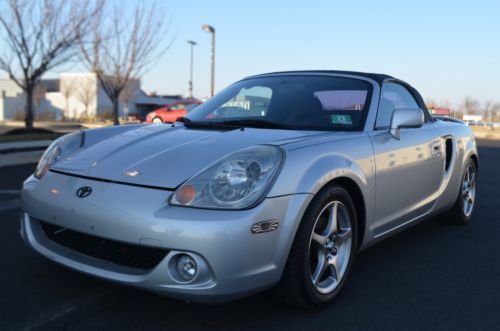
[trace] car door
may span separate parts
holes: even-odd
[[[185,104],[183,103],[176,103],[176,104],[168,106],[167,111],[163,113],[162,117],[164,122],[171,123],[175,122],[176,121],[178,117],[183,117],[186,113]]]
[[[394,110],[400,108],[420,108],[415,98],[406,87],[395,82],[384,83],[382,88],[380,102],[374,131],[369,133],[373,145],[376,176],[376,201],[375,220],[372,225],[375,236],[380,236],[394,228],[410,222],[414,219],[429,212],[438,196],[439,189],[444,176],[444,158],[442,150],[443,146],[440,131],[436,128],[436,124],[428,117],[424,125],[419,128],[402,128],[400,132],[400,140],[395,139],[389,132],[391,118]]]

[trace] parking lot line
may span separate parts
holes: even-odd
[[[20,207],[20,200],[18,199],[12,199],[14,200],[10,200],[0,201],[0,212],[3,212],[8,210],[15,209]]]

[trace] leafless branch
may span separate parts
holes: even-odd
[[[54,0],[10,0],[0,2],[0,39],[2,43],[0,50],[0,69],[6,72],[9,76],[26,94],[26,126],[30,129],[33,125],[33,96],[35,87],[46,72],[68,62],[79,53],[79,45],[82,40],[86,40],[90,30],[90,23],[93,18],[100,13],[103,7],[104,0],[82,0],[76,1]]]
[[[89,116],[88,110],[91,103],[95,100],[96,96],[97,88],[95,80],[88,77],[84,77],[79,85],[77,90],[76,95],[78,99],[85,107],[85,115]]]
[[[96,73],[100,84],[105,92],[113,103],[114,122],[118,125],[118,107],[120,96],[131,79],[138,79],[159,59],[170,46],[172,42],[165,42],[170,28],[170,21],[166,21],[164,11],[155,3],[140,1],[128,13],[127,8],[119,7],[117,2],[113,7],[107,8],[108,14],[105,19],[102,14],[95,17],[94,23],[91,25],[93,38],[92,42],[81,44],[82,57],[92,71]]]

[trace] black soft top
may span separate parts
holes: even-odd
[[[309,73],[314,74],[340,74],[358,76],[369,78],[375,81],[380,85],[387,79],[394,79],[394,77],[385,74],[369,73],[352,71],[330,70],[303,70],[301,71],[292,71],[274,72],[252,76],[251,77],[255,77],[271,75],[278,74],[305,74]]]

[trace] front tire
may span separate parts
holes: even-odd
[[[318,309],[334,300],[342,288],[349,273],[356,254],[357,240],[357,217],[352,198],[342,186],[336,185],[329,185],[319,192],[308,207],[303,217],[292,246],[281,281],[276,289],[276,293],[279,298],[292,305],[308,309]]]
[[[452,224],[461,225],[469,223],[471,219],[475,205],[476,199],[476,184],[477,170],[473,160],[469,159],[465,167],[464,173],[462,176],[460,191],[453,207],[447,212],[443,214],[443,219],[447,222]]]

